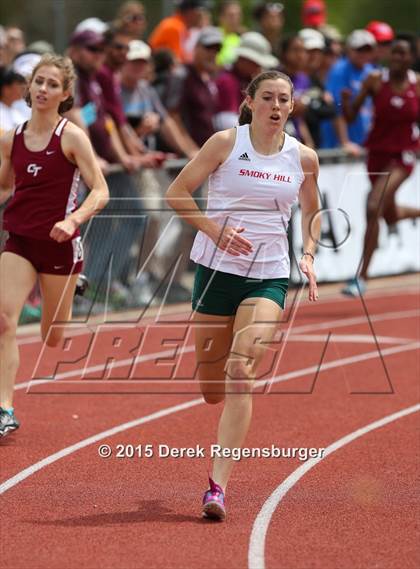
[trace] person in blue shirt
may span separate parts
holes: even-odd
[[[362,83],[365,78],[373,69],[371,62],[376,44],[374,36],[366,30],[354,30],[347,39],[347,56],[342,58],[331,68],[326,81],[326,88],[333,96],[337,110],[337,117],[321,124],[321,148],[328,148],[343,147],[350,155],[358,155],[369,131],[372,117],[371,103],[367,101],[360,110],[355,120],[348,125],[342,113],[341,96],[343,89],[351,91],[353,98],[359,91]]]

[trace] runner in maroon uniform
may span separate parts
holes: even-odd
[[[420,209],[397,205],[395,199],[397,190],[415,168],[416,152],[419,148],[419,131],[417,123],[420,116],[420,76],[410,69],[413,59],[414,46],[408,37],[401,36],[392,43],[389,69],[373,72],[365,80],[359,94],[351,105],[348,93],[343,92],[343,104],[347,120],[352,121],[367,96],[372,96],[374,107],[374,123],[366,143],[368,150],[367,166],[372,185],[367,204],[367,225],[364,242],[364,254],[360,276],[349,281],[342,292],[352,297],[364,293],[366,287],[365,282],[370,262],[377,245],[379,229],[379,218],[383,217],[387,224],[391,225],[402,219],[420,217]]]
[[[72,107],[73,67],[69,59],[53,55],[43,57],[33,72],[29,87],[28,102],[32,107],[32,117],[28,122],[9,132],[0,141],[1,158],[0,175],[0,204],[15,191],[4,213],[4,227],[10,234],[0,258],[0,436],[18,428],[19,424],[14,414],[12,404],[14,383],[19,363],[16,333],[18,318],[25,301],[39,278],[43,303],[41,328],[42,338],[49,347],[57,346],[63,335],[63,327],[50,327],[54,321],[65,321],[71,318],[72,302],[78,276],[82,267],[83,256],[78,227],[107,204],[108,190],[89,141],[83,131],[59,115]],[[76,194],[80,174],[91,191],[81,207],[76,210]]]

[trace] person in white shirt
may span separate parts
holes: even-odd
[[[258,75],[250,82],[237,127],[216,133],[206,142],[197,155],[181,172],[168,189],[167,200],[182,218],[199,230],[190,255],[197,266],[192,302],[196,358],[201,391],[207,403],[214,404],[225,401],[218,429],[218,443],[224,450],[240,448],[245,440],[252,414],[252,392],[258,366],[273,339],[284,309],[290,270],[287,231],[292,205],[298,200],[301,206],[304,253],[298,265],[309,281],[309,301],[316,301],[318,297],[316,278],[313,267],[314,253],[320,230],[319,203],[317,188],[318,162],[316,153],[284,132],[284,125],[293,109],[293,86],[289,76],[277,71],[267,71]],[[234,463],[233,457],[216,456],[209,488],[203,497],[203,516],[219,520],[225,518],[224,494]],[[201,212],[191,195],[209,177],[207,212]]]

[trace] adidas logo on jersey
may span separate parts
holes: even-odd
[[[239,156],[238,160],[241,160],[250,161],[250,158],[248,156],[246,152],[244,153],[243,154]]]

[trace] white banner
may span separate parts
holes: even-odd
[[[363,251],[363,243],[366,225],[366,202],[370,184],[364,162],[325,164],[320,166],[319,187],[323,199],[322,226],[322,234],[316,256],[316,273],[319,281],[341,281],[355,276],[360,267]],[[374,253],[369,269],[369,277],[382,276],[420,270],[420,219],[415,220],[404,220],[389,228],[383,220],[380,221],[379,247]],[[416,168],[412,175],[406,180],[397,192],[396,200],[398,204],[420,208],[420,162],[417,161]],[[299,259],[302,253],[301,218],[300,211],[298,207],[292,218],[292,240],[295,257]],[[300,281],[296,264],[293,263],[291,277],[294,282]]]

